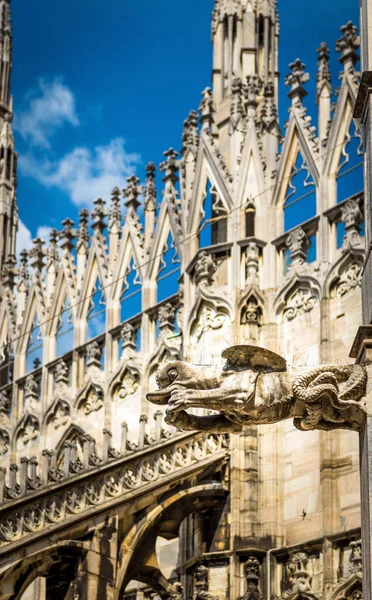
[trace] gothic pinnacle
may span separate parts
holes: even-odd
[[[147,172],[145,190],[144,194],[145,200],[145,210],[152,211],[156,210],[156,197],[157,197],[155,181],[156,167],[154,163],[150,162],[146,167],[146,174]]]
[[[357,34],[357,27],[350,20],[348,23],[340,28],[342,35],[340,39],[336,41],[336,51],[341,53],[339,60],[344,66],[349,60],[354,67],[359,59],[357,51],[360,46],[360,38]]]
[[[127,178],[128,186],[123,190],[123,194],[124,198],[127,198],[125,205],[129,210],[136,212],[140,204],[138,197],[143,193],[143,187],[139,185],[140,183],[139,178],[133,175]]]
[[[298,58],[292,63],[290,63],[289,67],[292,72],[285,77],[285,85],[291,88],[289,92],[288,91],[288,96],[294,101],[297,99],[301,101],[307,94],[306,90],[304,89],[303,85],[309,81],[310,77],[309,73],[305,73],[305,64]]]
[[[166,183],[170,182],[170,183],[174,184],[179,180],[176,174],[178,170],[179,166],[177,161],[178,153],[172,148],[171,148],[162,154],[167,158],[160,166],[160,170],[165,173],[163,180]]]

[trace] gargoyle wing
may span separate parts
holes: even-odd
[[[287,367],[287,364],[285,359],[279,355],[269,350],[254,346],[248,345],[236,345],[225,350],[222,354],[222,358],[227,360],[223,370],[226,371],[230,370],[239,371],[245,370],[250,368],[274,371],[285,371]]]

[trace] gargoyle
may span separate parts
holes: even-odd
[[[364,406],[363,399],[366,393],[367,373],[362,365],[327,365],[304,369],[290,369],[282,357],[268,350],[252,346],[234,346],[223,352],[222,357],[227,360],[221,374],[208,373],[207,368],[195,367],[180,361],[169,362],[160,368],[156,377],[160,389],[147,395],[149,401],[158,405],[167,405],[165,421],[183,430],[191,430],[223,432],[240,432],[245,425],[254,425],[274,423],[293,417],[295,426],[302,431],[310,430],[359,429],[363,419]],[[213,412],[206,415],[190,414],[189,409],[204,409]]]

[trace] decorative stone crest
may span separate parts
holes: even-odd
[[[304,314],[309,313],[314,309],[318,302],[317,297],[312,293],[310,289],[304,288],[298,288],[294,293],[289,299],[286,304],[283,314],[285,321],[292,321],[299,316]]]

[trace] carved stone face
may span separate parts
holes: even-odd
[[[209,378],[204,376],[205,370],[201,371],[194,367],[181,361],[172,361],[159,368],[156,375],[156,379],[159,389],[158,391],[147,394],[147,398],[151,403],[159,405],[167,405],[173,391],[183,389],[208,389],[218,387],[218,380],[214,377]]]

